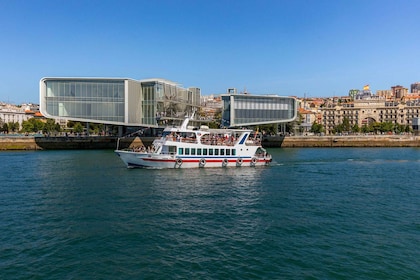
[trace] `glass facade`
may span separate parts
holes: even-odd
[[[224,110],[222,116],[222,125],[227,127],[234,126],[254,125],[255,124],[271,123],[288,122],[293,120],[296,116],[297,105],[295,99],[290,97],[243,95],[226,95],[222,97],[224,105]]]
[[[199,88],[185,89],[173,82],[161,79],[155,79],[139,81],[121,78],[45,78],[40,80],[40,110],[45,116],[79,121],[105,123],[129,126],[148,126],[153,127],[182,123],[186,115],[190,115],[195,110],[199,110],[201,93]]]
[[[125,93],[124,80],[46,80],[45,83],[46,90],[45,95],[45,107],[48,114],[59,117],[68,118],[88,119],[101,121],[124,122],[125,109]]]
[[[155,92],[154,96],[156,105],[156,111],[155,118],[158,120],[159,124],[164,125],[169,120],[176,120],[182,122],[186,115],[190,115],[194,110],[198,110],[200,104],[200,100],[201,94],[200,90],[196,88],[190,89],[185,89],[180,87],[172,83],[158,82],[153,85]],[[142,85],[143,93],[147,84],[143,82]]]
[[[156,83],[143,83],[141,89],[142,87],[142,117],[141,121],[143,124],[156,125],[156,116],[155,118],[156,112],[156,95],[159,91],[158,87]]]

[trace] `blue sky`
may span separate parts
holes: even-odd
[[[222,1],[163,0],[145,1],[74,1],[0,0],[0,101],[19,104],[23,102],[39,103],[39,80],[43,77],[126,77],[136,79],[163,78],[177,82],[186,87],[201,87],[203,95],[225,93],[227,88],[234,87],[240,92],[245,90],[254,94],[271,94],[316,97],[339,96],[347,95],[350,89],[360,89],[368,83],[372,90],[387,89],[395,85],[402,85],[409,88],[411,83],[420,81],[420,70],[418,66],[420,57],[420,21],[418,17],[420,0],[324,0],[266,1],[262,0]]]

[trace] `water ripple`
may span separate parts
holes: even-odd
[[[419,250],[420,239],[418,174],[420,149],[347,149],[272,149],[275,164],[267,168],[240,168],[173,170],[127,170],[111,151],[0,152],[1,175],[0,198],[0,250],[1,254],[0,279],[258,279],[416,279],[420,275]]]

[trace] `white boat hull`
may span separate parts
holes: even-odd
[[[184,157],[168,155],[162,155],[150,153],[142,153],[130,151],[119,150],[115,150],[115,152],[121,159],[125,163],[128,168],[202,168],[229,167],[239,167],[252,166],[250,167],[270,165],[271,157],[233,157],[235,156],[227,157]]]

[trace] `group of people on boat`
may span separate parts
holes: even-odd
[[[153,152],[154,148],[155,147],[151,146],[146,147],[143,145],[141,146],[136,146],[132,148],[133,153],[134,152],[145,153],[149,153]]]
[[[195,133],[187,133],[183,132],[181,133],[177,133],[171,132],[170,134],[166,135],[166,140],[179,142],[196,143],[197,143],[197,139]]]
[[[224,134],[211,133],[203,135],[200,139],[201,144],[208,145],[217,145],[234,146],[239,136]],[[191,143],[197,143],[197,138],[195,133],[189,133],[191,134],[183,133],[176,133],[172,132],[165,136],[166,140],[173,141]],[[257,145],[261,144],[260,138],[254,137],[256,138],[249,138],[253,145]]]

